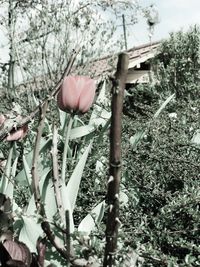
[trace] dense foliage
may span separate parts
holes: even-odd
[[[140,255],[144,255],[144,262],[142,266],[199,266],[199,243],[198,239],[200,226],[199,194],[200,190],[199,184],[200,174],[199,155],[200,103],[199,98],[200,90],[199,83],[200,35],[198,27],[193,27],[186,33],[180,32],[171,34],[170,38],[161,44],[158,55],[154,60],[155,78],[158,82],[153,85],[141,86],[132,89],[131,94],[125,103],[124,136],[124,175],[123,184],[130,199],[128,208],[123,213],[124,220],[125,242],[138,251]],[[175,100],[170,102],[159,119],[147,124],[155,110],[158,100],[172,93],[176,94]],[[146,128],[146,132],[142,142],[136,148],[132,148],[127,140],[140,129]]]
[[[200,29],[197,25],[193,27],[191,27],[189,31],[185,33],[181,31],[175,33],[171,33],[170,38],[166,40],[161,44],[160,48],[160,52],[155,59],[154,63],[156,75],[158,79],[159,83],[157,89],[160,93],[167,92],[171,92],[176,93],[177,98],[182,97],[180,98],[191,99],[189,98],[196,99],[199,95],[199,85],[200,63]]]

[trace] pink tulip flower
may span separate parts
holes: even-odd
[[[86,76],[68,76],[64,78],[64,79],[59,92],[57,96],[57,100],[58,106],[61,110],[72,113],[75,112],[85,113],[88,111],[92,104],[94,100],[95,92],[95,81]]]
[[[10,133],[6,138],[7,141],[17,141],[23,139],[26,135],[28,131],[28,125],[25,125],[19,129],[15,131]]]

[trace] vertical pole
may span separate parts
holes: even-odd
[[[113,80],[112,95],[111,111],[112,113],[111,117],[110,140],[110,152],[109,173],[107,195],[108,212],[107,216],[106,233],[106,241],[104,258],[103,267],[110,267],[114,266],[115,259],[115,255],[117,250],[117,245],[118,229],[120,225],[119,214],[119,189],[121,174],[121,125],[123,102],[123,98],[129,59],[128,55],[125,52],[119,55],[117,69],[117,71],[115,75],[115,79]]]
[[[125,17],[123,13],[122,18],[123,24],[122,22],[123,26],[124,40],[125,50],[127,50],[127,42],[126,29]]]

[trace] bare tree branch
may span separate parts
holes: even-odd
[[[37,131],[36,141],[35,144],[33,153],[32,170],[31,169],[32,175],[32,186],[33,190],[32,190],[34,195],[36,207],[38,209],[38,213],[44,216],[45,213],[44,210],[43,204],[41,203],[41,199],[39,187],[39,177],[37,168],[38,164],[39,153],[40,149],[40,142],[42,134],[42,130],[43,130],[46,113],[48,106],[48,101],[46,101],[41,110],[41,117]]]

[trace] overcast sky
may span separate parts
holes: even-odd
[[[200,0],[139,0],[140,4],[144,6],[148,6],[151,4],[155,4],[159,14],[160,22],[155,28],[154,33],[152,40],[154,41],[158,41],[169,36],[169,32],[181,30],[181,29],[186,30],[192,25],[196,24],[200,25]],[[129,48],[138,45],[149,42],[148,32],[147,30],[148,28],[145,19],[139,18],[139,23],[133,26],[129,27],[129,31],[131,31],[131,35],[128,40],[129,40]]]
[[[169,32],[181,30],[181,29],[186,30],[192,25],[196,24],[200,25],[200,0],[138,0],[141,5],[145,7],[154,4],[159,14],[159,18],[160,22],[155,26],[154,33],[151,41],[158,41],[169,36]],[[137,24],[131,26],[127,26],[127,33],[129,33],[128,40],[128,49],[138,45],[144,44],[149,42],[148,27],[145,19],[141,15]],[[0,62],[6,62],[8,59],[8,47],[5,47],[6,41],[0,31]],[[123,33],[123,28],[119,26],[119,32]],[[125,17],[128,25],[128,18]]]

